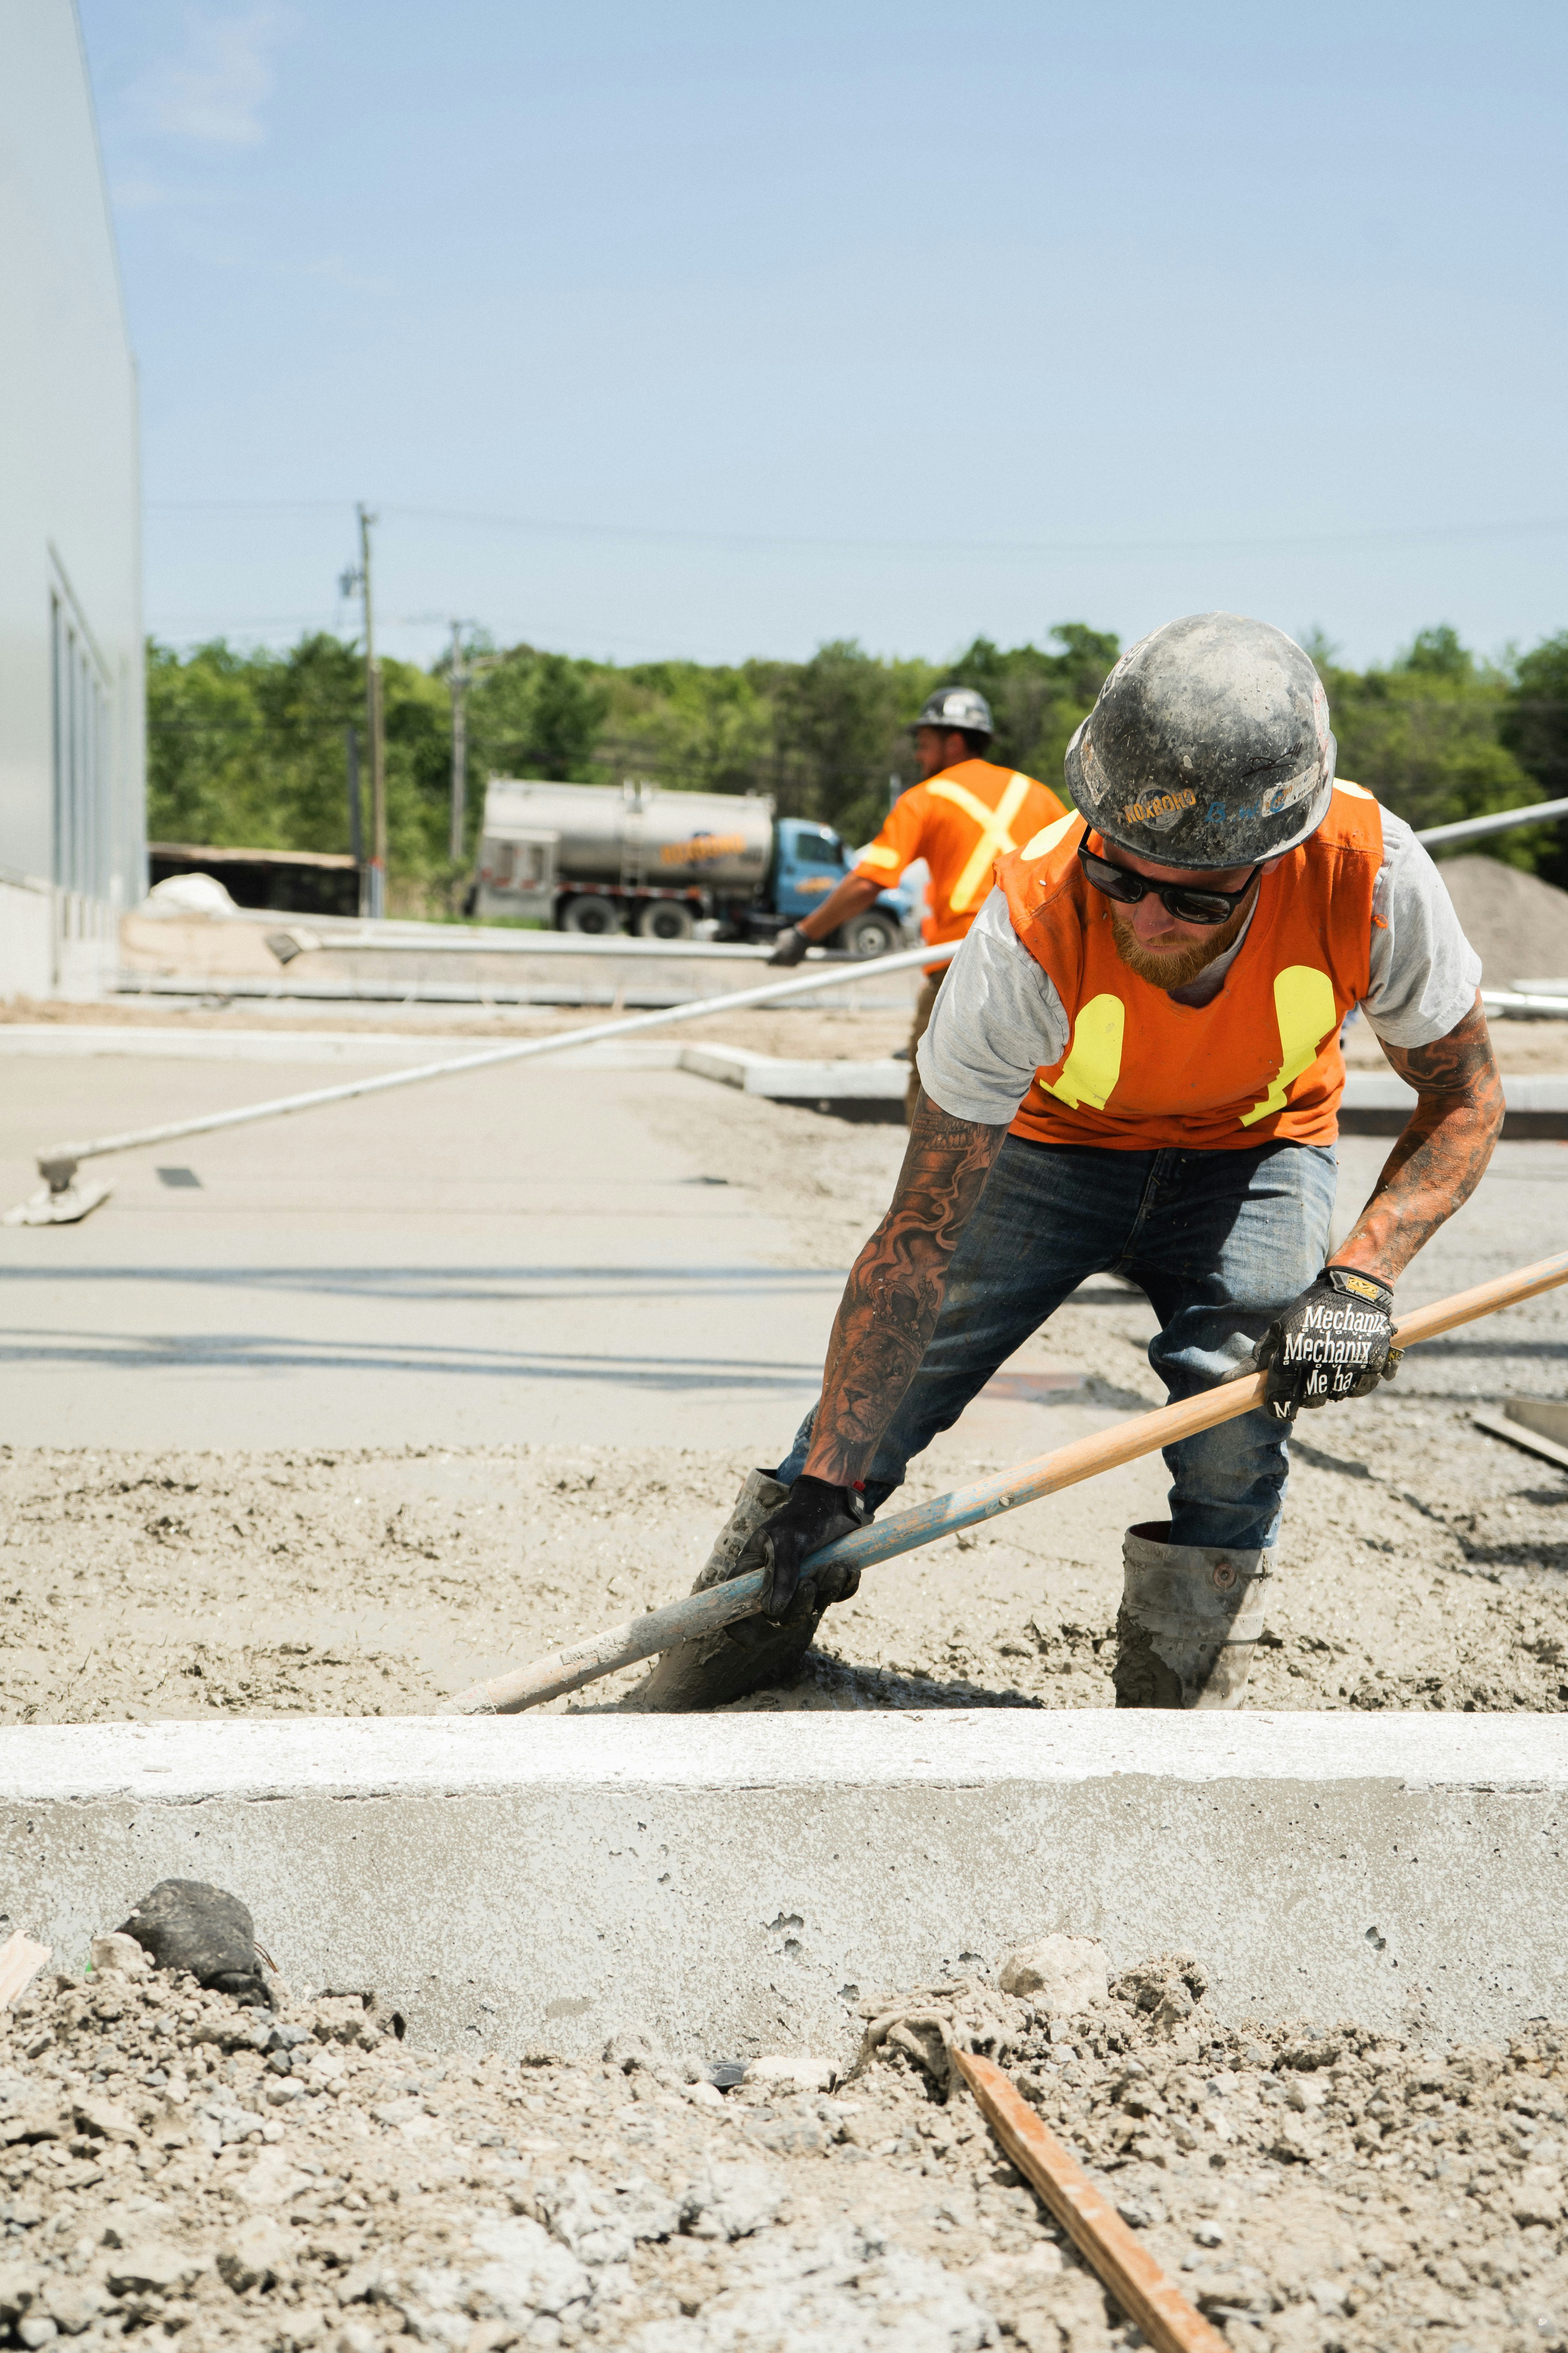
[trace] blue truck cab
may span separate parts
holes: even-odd
[[[812,913],[851,869],[851,853],[840,837],[831,828],[814,821],[784,817],[776,820],[770,898],[782,927]],[[881,954],[900,946],[918,919],[912,894],[896,887],[884,891],[861,915],[835,934],[829,944],[860,955]]]

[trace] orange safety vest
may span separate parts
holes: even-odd
[[[1063,813],[1063,801],[1036,780],[984,760],[972,758],[900,794],[876,840],[859,856],[854,871],[887,887],[915,860],[924,858],[931,874],[921,935],[931,944],[963,938],[993,887],[994,862]]]
[[[997,868],[1017,937],[1054,983],[1071,1025],[1068,1049],[1058,1062],[1039,1070],[1012,1125],[1012,1134],[1045,1144],[1141,1150],[1168,1145],[1205,1150],[1249,1148],[1274,1139],[1331,1144],[1345,1079],[1339,1027],[1368,988],[1373,896],[1383,857],[1383,831],[1377,801],[1359,786],[1339,782],[1321,827],[1262,879],[1252,923],[1215,997],[1204,1008],[1184,1007],[1123,964],[1114,944],[1110,902],[1092,889],[1076,857],[1085,821],[1073,814],[1047,828]]]

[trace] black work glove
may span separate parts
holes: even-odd
[[[1353,1270],[1327,1267],[1309,1288],[1270,1324],[1256,1350],[1258,1363],[1268,1370],[1265,1405],[1278,1420],[1292,1422],[1299,1409],[1369,1395],[1382,1379],[1393,1378],[1403,1352],[1391,1346],[1393,1291],[1378,1279]]]
[[[795,1621],[851,1598],[858,1588],[859,1571],[854,1565],[828,1566],[802,1579],[802,1566],[810,1556],[868,1522],[872,1514],[860,1493],[805,1474],[795,1481],[785,1502],[763,1525],[746,1548],[750,1556],[759,1552],[772,1577],[762,1606],[763,1614],[774,1622]]]
[[[772,966],[794,966],[804,959],[810,943],[802,931],[794,925],[786,927],[779,933],[767,963]]]

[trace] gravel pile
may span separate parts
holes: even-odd
[[[1438,867],[1467,935],[1482,959],[1484,981],[1491,987],[1512,988],[1522,979],[1561,979],[1568,976],[1568,894],[1534,875],[1481,853],[1441,860]]]
[[[942,2100],[918,2031],[896,2032],[843,2084],[809,2061],[762,2061],[734,2087],[724,2066],[669,2065],[631,2031],[595,2066],[436,2059],[401,2043],[372,1996],[328,1996],[258,2011],[167,1973],[42,1979],[0,2029],[0,2337],[34,2349],[71,2337],[88,2353],[118,2338],[279,2353],[379,2353],[405,2335],[449,2353],[595,2344],[644,2353],[952,2353],[1014,2342],[1037,2353],[1091,2353],[1134,2341],[961,2091]],[[914,1998],[943,2002],[1085,2159],[1151,2249],[1243,2353],[1521,2352],[1568,2345],[1562,2193],[1568,2031],[1541,2026],[1502,2049],[1433,2049],[1348,2028],[1225,2031],[1205,2010],[1202,1973],[1181,1956],[1132,1970],[1077,2017],[1048,2017],[984,1977]]]

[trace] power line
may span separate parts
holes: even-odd
[[[999,540],[951,541],[867,538],[679,529],[617,523],[605,524],[425,506],[386,504],[382,514],[473,528],[516,532],[533,536],[728,549],[742,553],[779,548],[830,554],[964,554],[991,557],[1057,555],[1116,560],[1194,554],[1261,553],[1313,547],[1409,545],[1562,533],[1568,530],[1568,517],[1544,517],[1467,523],[1456,522],[1382,529],[1132,541]],[[349,501],[182,501],[150,503],[149,515],[291,515],[351,512]]]

